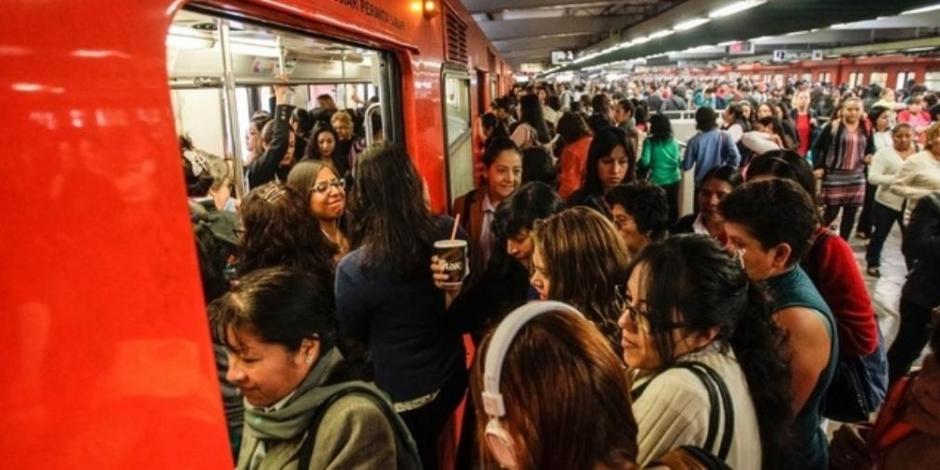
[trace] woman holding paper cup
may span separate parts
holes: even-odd
[[[401,147],[385,144],[372,147],[359,157],[356,166],[357,182],[350,194],[349,208],[352,224],[349,232],[352,250],[338,265],[335,286],[340,335],[364,341],[372,355],[376,384],[390,396],[396,410],[408,426],[417,444],[424,468],[438,468],[437,440],[449,418],[462,399],[467,387],[467,372],[464,365],[465,354],[459,330],[452,316],[445,314],[444,292],[435,287],[427,261],[431,258],[436,240],[449,240],[455,223],[452,218],[435,216],[428,210],[422,195],[422,181],[409,157]],[[465,240],[465,235],[457,230],[454,236]]]

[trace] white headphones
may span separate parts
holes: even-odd
[[[487,444],[497,462],[504,468],[516,468],[516,457],[511,437],[500,423],[500,418],[505,417],[505,405],[500,389],[501,369],[507,353],[516,335],[526,323],[539,315],[550,312],[561,311],[583,318],[582,314],[575,308],[565,303],[557,301],[533,301],[514,310],[499,324],[490,340],[484,362],[482,400],[484,409],[489,418],[485,431]]]

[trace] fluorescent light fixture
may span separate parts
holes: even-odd
[[[631,41],[631,45],[636,45],[643,44],[650,41],[652,38],[652,36],[642,36],[644,37],[635,38],[635,39]]]
[[[736,2],[712,11],[708,14],[709,18],[719,18],[729,16],[758,6],[766,2],[766,0],[742,0]]]
[[[707,23],[712,20],[709,18],[698,18],[679,23],[674,26],[675,31],[685,31],[693,29]]]
[[[280,56],[279,50],[275,47],[268,47],[248,44],[244,44],[233,42],[231,46],[231,49],[234,54],[276,58]]]
[[[802,30],[804,31],[795,31],[787,33],[784,35],[788,37],[801,35],[810,33],[810,31],[806,30]]]
[[[187,49],[191,50],[196,49],[209,49],[213,47],[214,41],[207,39],[189,36],[183,36],[171,34],[166,37],[166,47],[172,49]]]
[[[902,12],[901,15],[905,15],[916,14],[932,11],[940,9],[940,3],[935,5],[927,6],[923,7]]]
[[[731,41],[727,41],[716,44],[718,45],[716,46],[723,47],[729,46],[740,41],[732,40]]]
[[[671,29],[667,29],[665,30],[661,30],[656,32],[649,35],[649,39],[656,39],[664,37],[671,35],[675,33],[676,32]]]

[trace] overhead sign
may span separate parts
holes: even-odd
[[[822,50],[813,50],[811,56],[812,60],[816,61],[823,60],[824,58],[824,54]]]
[[[727,46],[727,53],[730,55],[739,55],[754,54],[754,44],[749,41],[737,41],[732,43]]]
[[[788,59],[788,55],[787,51],[783,50],[774,50],[773,53],[772,58],[773,62],[783,62],[787,60]]]
[[[520,71],[524,73],[537,73],[542,72],[545,68],[544,64],[540,63],[521,63],[520,66]]]
[[[562,65],[571,63],[574,59],[574,53],[571,51],[556,50],[551,52],[551,61],[552,65]]]

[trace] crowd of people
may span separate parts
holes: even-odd
[[[366,148],[354,112],[336,111],[325,96],[311,113],[286,105],[286,87],[275,87],[275,112],[252,120],[247,143],[254,155],[246,170],[250,191],[242,201],[231,200],[232,168],[181,139],[200,263],[232,445],[238,468],[559,468],[788,468],[927,468],[940,458],[940,373],[933,353],[911,372],[925,345],[940,353],[940,294],[940,125],[923,112],[936,98],[913,87],[905,99],[870,90],[825,91],[800,83],[784,88],[738,82],[679,84],[630,81],[609,86],[536,84],[516,87],[479,119],[479,185],[455,200],[450,214],[432,214],[421,176],[402,147],[382,142]],[[895,223],[901,225],[908,275],[900,303],[900,330],[891,345],[883,338],[863,276],[878,276],[884,242]],[[435,254],[436,240],[467,240],[466,268],[460,282],[452,282],[449,261]],[[694,109],[697,134],[686,142],[676,140],[668,110]],[[694,180],[694,213],[682,214],[679,187],[686,170]],[[853,233],[869,240],[866,269],[857,264],[848,241]],[[846,423],[829,439],[826,421]]]

